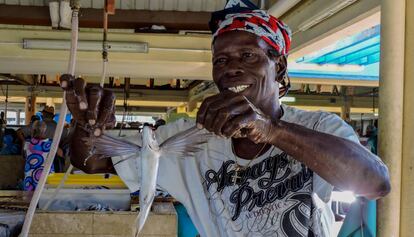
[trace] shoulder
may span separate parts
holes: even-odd
[[[359,143],[358,137],[354,131],[354,129],[337,115],[335,114],[324,111],[307,111],[284,105],[283,104],[284,115],[281,119],[285,121],[301,125],[313,130],[345,138]]]
[[[283,113],[282,120],[286,121],[287,122],[293,123],[307,127],[311,129],[316,129],[317,127],[323,119],[332,115],[335,115],[328,112],[322,111],[308,111],[282,104]]]

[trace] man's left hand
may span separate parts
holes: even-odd
[[[254,105],[243,95],[229,91],[223,91],[223,92],[205,99],[200,108],[197,114],[197,126],[200,128],[204,128],[211,132],[212,132],[219,136],[223,136],[227,138],[233,137],[234,138],[246,137],[255,143],[270,143],[272,131],[274,127],[273,121],[259,109]]]

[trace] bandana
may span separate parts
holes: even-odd
[[[276,18],[270,15],[265,11],[259,9],[253,4],[247,0],[229,0],[224,10],[212,13],[212,17],[209,24],[213,35],[213,42],[220,35],[229,31],[246,31],[255,34],[266,42],[272,47],[281,55],[287,55],[289,51],[291,42],[291,32],[288,26]]]

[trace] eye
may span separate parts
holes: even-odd
[[[249,52],[245,52],[242,54],[243,58],[250,58],[254,56],[254,54]]]
[[[218,57],[220,58],[216,58],[213,62],[214,65],[219,64],[225,64],[227,62],[227,58],[223,57]]]

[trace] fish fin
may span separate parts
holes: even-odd
[[[203,149],[199,146],[207,142],[210,137],[212,137],[211,133],[205,130],[201,130],[194,126],[193,127],[178,133],[167,139],[163,142],[160,146],[161,151],[169,154],[173,153],[182,156],[188,156],[193,154]]]
[[[129,160],[136,157],[133,156],[132,156],[122,159],[119,161],[113,164],[113,166],[115,166],[119,164]]]
[[[141,151],[141,147],[133,143],[106,135],[101,135],[101,136],[97,138],[95,143],[94,146],[95,150],[95,154],[108,156],[110,157],[127,155]]]

